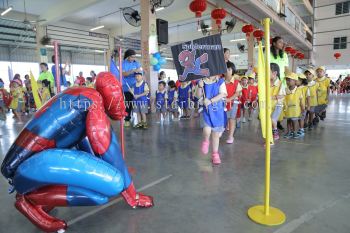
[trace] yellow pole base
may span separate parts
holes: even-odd
[[[265,215],[265,207],[262,205],[257,205],[259,206],[254,206],[249,209],[248,211],[248,215],[251,220],[257,223],[264,225],[270,226],[274,226],[282,224],[285,222],[286,218],[285,214],[280,210],[276,208],[272,207],[270,207],[270,211],[269,215]]]

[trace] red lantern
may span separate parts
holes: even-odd
[[[301,61],[302,60],[305,59],[305,55],[302,53],[300,53],[298,57]]]
[[[289,51],[291,52],[289,52],[291,56],[294,56],[298,51],[292,48],[293,49]]]
[[[242,28],[242,32],[246,34],[247,37],[249,37],[251,32],[255,31],[254,30],[254,26],[250,24],[246,25],[245,24]]]
[[[337,52],[338,53],[334,53],[334,57],[336,58],[337,61],[341,56],[341,53]]]
[[[211,17],[216,20],[216,24],[217,24],[220,29],[221,27],[221,20],[225,18],[226,16],[226,12],[225,10],[221,8],[216,8],[218,9],[214,9],[211,13]]]
[[[190,10],[196,14],[196,18],[200,18],[202,14],[202,12],[204,12],[206,10],[207,4],[205,0],[195,0],[191,2],[189,6]]]
[[[286,47],[285,50],[285,51],[288,55],[293,49],[292,47]]]
[[[259,29],[258,29],[253,32],[253,36],[257,39],[258,42],[261,41],[264,36],[264,31],[263,31]]]

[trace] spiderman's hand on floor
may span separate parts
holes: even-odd
[[[124,192],[123,190],[122,195],[124,199],[130,206],[134,208],[138,207],[142,207],[147,208],[151,207],[154,205],[153,201],[153,197],[145,195],[146,194],[136,192],[136,190],[133,184],[132,182]]]

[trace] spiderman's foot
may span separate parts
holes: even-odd
[[[25,216],[36,226],[42,230],[46,232],[53,232],[62,231],[62,230],[67,228],[67,226],[65,222],[61,220],[55,218],[49,215],[43,210],[42,206],[36,205],[34,205],[27,200],[24,195],[18,194],[16,196],[15,208],[19,211]]]
[[[137,193],[133,183],[131,183],[129,187],[124,191],[123,190],[122,195],[125,200],[130,206],[134,208],[138,207],[142,207],[147,208],[154,206],[153,197],[145,195],[146,194],[141,193]]]

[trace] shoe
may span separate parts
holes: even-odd
[[[236,128],[241,128],[241,121],[238,121],[236,124]]]
[[[275,140],[279,140],[280,138],[279,134],[277,129],[275,130],[273,130],[273,139]]]
[[[311,122],[308,126],[308,130],[312,130],[313,128],[313,124]]]
[[[252,121],[252,117],[250,117],[249,116],[248,121]]]
[[[293,137],[293,133],[291,132],[287,132],[283,137],[283,138],[290,139]]]
[[[304,129],[299,129],[297,133],[298,134],[303,135],[304,137],[305,133]]]
[[[124,123],[124,127],[130,127],[131,126],[130,121],[125,121]]]
[[[217,165],[221,164],[221,161],[220,156],[218,152],[213,152],[212,157],[212,161],[213,165]]]
[[[305,135],[301,134],[295,132],[291,134],[293,134],[293,139],[298,139],[304,137],[304,136]]]
[[[141,123],[142,127],[140,128],[147,129],[148,129],[148,125],[147,122],[145,122]]]
[[[244,117],[243,116],[242,123],[246,123],[246,118]]]
[[[233,144],[234,140],[233,136],[232,138],[228,138],[226,141],[227,144]]]
[[[186,116],[181,116],[180,119],[186,119]]]
[[[134,128],[139,129],[143,127],[143,126],[142,122],[139,123],[134,126]]]
[[[208,139],[208,141],[204,140],[203,142],[202,140],[201,149],[202,154],[207,155],[209,151],[209,143],[210,143]]]
[[[277,128],[282,131],[284,131],[284,127],[282,126],[280,122],[277,122]]]

